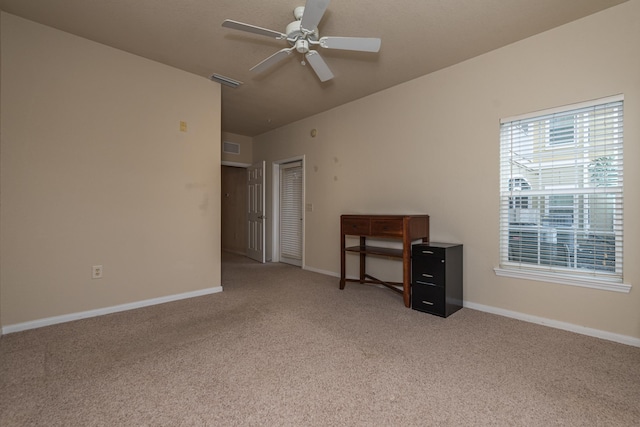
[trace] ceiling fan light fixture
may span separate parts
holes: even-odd
[[[238,81],[229,77],[223,76],[215,73],[209,78],[213,81],[215,81],[221,84],[234,88],[236,88],[242,84],[243,82]]]
[[[298,52],[303,54],[309,52],[309,43],[307,40],[303,39],[298,39],[300,40],[297,40],[295,45]]]

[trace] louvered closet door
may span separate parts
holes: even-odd
[[[303,212],[302,207],[303,173],[301,161],[281,165],[280,172],[280,261],[294,265],[301,266],[302,262],[302,242]]]

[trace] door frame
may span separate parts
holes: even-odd
[[[300,161],[302,166],[302,210],[302,255],[301,268],[305,268],[305,260],[306,210],[306,185],[305,172],[306,168],[305,163],[305,155],[274,161],[272,164],[272,253],[272,262],[280,262],[280,196],[280,165],[293,162]]]

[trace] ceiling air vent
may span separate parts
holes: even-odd
[[[223,144],[223,151],[224,153],[235,154],[240,154],[240,144],[235,143],[226,141],[224,141]]]
[[[218,74],[214,74],[209,78],[212,80],[224,85],[234,88],[236,88],[242,84],[242,82],[235,80],[231,78],[227,77]]]

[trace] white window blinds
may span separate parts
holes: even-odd
[[[622,283],[623,240],[623,97],[619,96],[562,108],[501,120],[500,182],[500,268],[506,269],[595,278]]]

